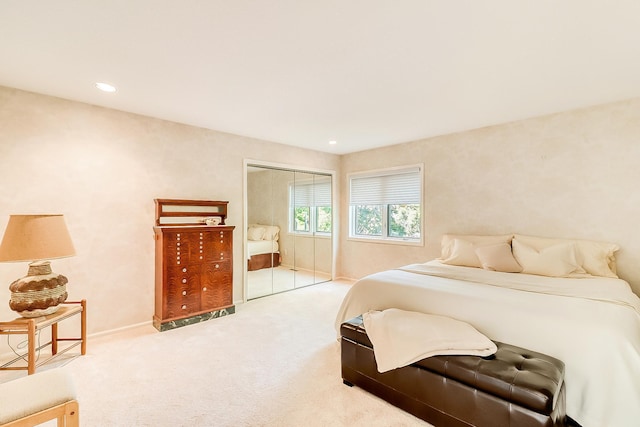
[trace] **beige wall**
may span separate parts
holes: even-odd
[[[152,228],[154,221],[154,198],[184,198],[226,200],[230,201],[228,224],[237,226],[234,238],[234,299],[237,303],[243,299],[243,167],[245,158],[276,162],[286,159],[287,163],[304,167],[337,170],[340,162],[337,156],[174,123],[8,88],[0,86],[0,230],[4,231],[10,213],[64,213],[77,251],[76,257],[52,261],[53,269],[68,276],[70,299],[88,299],[88,332],[93,333],[150,321],[153,314],[154,286],[154,244]],[[27,263],[0,263],[0,320],[15,317],[8,307],[9,283],[26,273]]]
[[[640,166],[640,99],[570,112],[342,156],[337,156],[193,127],[16,90],[0,87],[0,229],[4,230],[9,213],[64,213],[78,253],[76,257],[52,261],[53,269],[68,275],[70,299],[89,299],[89,333],[98,332],[149,321],[153,313],[154,252],[153,245],[154,197],[230,200],[228,223],[237,226],[234,242],[234,301],[243,300],[243,159],[299,165],[303,168],[339,171],[335,223],[339,226],[336,277],[358,278],[369,273],[438,257],[440,236],[445,232],[488,233],[516,232],[546,236],[585,238],[617,242],[622,248],[618,255],[619,272],[640,294],[640,241],[636,222],[640,216]],[[410,164],[425,163],[425,247],[417,247],[354,242],[347,239],[348,207],[347,173]],[[7,304],[9,283],[26,273],[27,263],[0,263],[0,320],[14,317]]]
[[[621,248],[617,257],[620,276],[630,281],[635,291],[640,294],[640,236],[638,225],[640,216],[640,99],[558,114],[341,156],[341,194],[343,206],[348,206],[347,173],[424,162],[425,167],[424,200],[425,247],[416,247],[348,241],[348,209],[342,211],[337,271],[344,277],[357,278],[373,272],[417,262],[424,262],[439,256],[439,242],[443,232],[488,234],[514,232],[534,235],[601,240],[618,243]]]

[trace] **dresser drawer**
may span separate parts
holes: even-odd
[[[168,286],[165,293],[164,306],[164,316],[167,318],[181,317],[200,310],[200,284],[197,278],[194,280],[188,281],[185,283],[179,282],[172,286]]]
[[[201,276],[201,306],[203,310],[219,307],[225,307],[232,304],[232,264],[230,259],[225,261],[208,263],[206,269],[207,273]]]

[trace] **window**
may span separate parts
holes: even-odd
[[[422,186],[422,166],[391,169],[366,173],[352,174],[349,179],[350,189],[350,238],[360,238],[417,242],[422,242],[421,226]]]
[[[313,182],[299,182],[291,183],[289,187],[291,220],[290,218],[290,231],[297,233],[319,234],[330,235],[332,227],[331,188],[331,178],[321,179],[314,179]]]

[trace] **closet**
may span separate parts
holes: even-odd
[[[332,174],[275,167],[248,163],[246,177],[246,217],[248,226],[245,235],[247,291],[247,300],[331,280],[332,276],[333,219],[332,198]]]

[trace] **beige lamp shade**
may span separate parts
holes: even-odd
[[[71,240],[63,215],[59,214],[51,215],[11,215],[0,246],[0,262],[36,261],[75,256],[75,249]]]
[[[30,261],[28,274],[10,284],[11,298],[9,302],[10,308],[24,317],[31,318],[44,316],[54,313],[67,298],[66,285],[69,281],[65,276],[52,272],[49,259],[67,257],[75,255],[75,250],[62,215],[11,215],[0,246],[0,262],[9,262]]]

